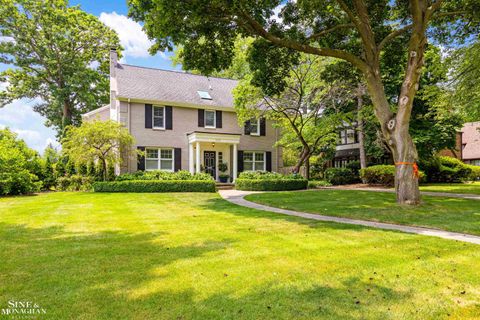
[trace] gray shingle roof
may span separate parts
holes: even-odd
[[[143,100],[173,102],[203,106],[212,106],[229,107],[233,108],[233,100],[232,89],[237,85],[238,81],[229,79],[202,76],[176,71],[169,71],[165,70],[141,67],[117,63],[116,69],[117,87],[117,97]],[[208,92],[212,98],[212,100],[201,99],[197,92],[199,90]]]

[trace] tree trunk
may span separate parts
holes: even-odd
[[[308,180],[310,180],[310,156],[311,156],[309,153],[305,160],[305,178]]]
[[[363,169],[367,167],[365,150],[364,143],[364,126],[362,113],[363,103],[363,89],[361,84],[360,83],[358,88],[357,95],[357,129],[358,133],[359,151],[360,164],[360,168]]]
[[[72,123],[72,112],[70,107],[70,103],[67,101],[65,101],[64,104],[62,114],[62,127],[63,125],[62,131],[64,128]]]
[[[103,181],[107,181],[107,167],[106,160],[104,159],[102,159],[103,176]]]
[[[306,160],[308,156],[309,158],[310,151],[306,148],[304,147],[301,152],[299,160],[298,160],[296,165],[294,168],[294,173],[299,174],[300,172],[301,167],[305,162],[305,158]]]

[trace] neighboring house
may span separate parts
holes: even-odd
[[[356,123],[354,123],[350,126],[346,125],[338,129],[338,140],[335,155],[330,166],[339,168],[344,167],[350,162],[355,161],[359,161],[359,150],[358,133],[356,129]]]
[[[462,128],[457,134],[456,139],[456,144],[455,148],[451,150],[449,149],[442,150],[438,155],[453,157],[459,159],[468,164],[476,165],[480,166],[480,121],[478,122],[473,122],[465,123]]]
[[[263,118],[252,120],[244,126],[239,126],[233,104],[232,89],[238,84],[236,80],[203,76],[180,72],[134,66],[118,63],[116,50],[110,52],[110,104],[85,114],[83,118],[87,121],[95,119],[105,120],[110,119],[123,124],[135,138],[137,148],[144,151],[145,156],[125,161],[116,173],[131,172],[139,170],[162,170],[169,171],[188,170],[193,173],[200,171],[205,171],[217,179],[219,174],[218,163],[227,162],[229,176],[235,177],[244,170],[254,170],[277,171],[282,166],[281,149],[275,146],[279,132],[272,126],[272,122]]]
[[[480,166],[480,122],[475,122],[465,123],[461,131],[460,143],[461,147],[461,158],[465,163]]]

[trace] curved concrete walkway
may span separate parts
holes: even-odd
[[[477,244],[480,244],[480,236],[459,233],[421,227],[417,227],[369,221],[321,215],[272,207],[248,201],[244,199],[246,195],[259,192],[232,190],[218,190],[221,197],[230,202],[240,206],[287,215],[322,221],[350,224],[382,229],[399,231],[403,232],[437,237],[447,239]]]

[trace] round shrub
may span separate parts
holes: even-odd
[[[37,181],[38,180],[37,176],[33,174],[26,170],[20,170],[16,172],[0,173],[0,195],[13,195],[26,194],[40,191],[42,184],[41,182]]]
[[[427,162],[422,164],[422,169],[424,169],[426,173],[429,182],[442,182],[446,183],[455,182],[459,182],[472,179],[472,167],[455,158],[445,156],[441,156],[433,159]]]
[[[395,165],[376,165],[374,166],[368,167],[360,170],[360,176],[365,183],[370,184],[378,184],[390,186],[394,186],[395,176]]]
[[[57,179],[57,189],[60,191],[89,191],[92,189],[92,185],[94,181],[94,177],[78,175],[67,176],[61,177]]]
[[[330,168],[325,171],[325,180],[334,185],[340,185],[349,184],[353,183],[358,182],[358,177],[354,175],[353,171],[351,169],[345,168]]]
[[[371,166],[360,170],[360,175],[363,181],[368,184],[378,184],[388,186],[394,186],[395,180],[395,165],[377,165]],[[419,180],[422,181],[425,179],[425,174],[421,171],[419,171]]]

